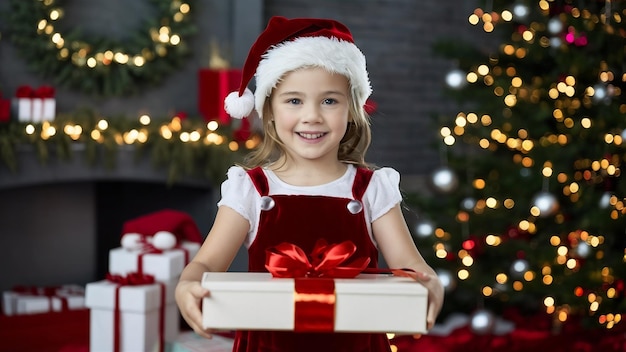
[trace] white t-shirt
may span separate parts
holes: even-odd
[[[217,206],[228,206],[247,219],[250,223],[250,229],[244,243],[247,248],[252,244],[257,232],[261,209],[261,197],[244,169],[238,166],[234,166],[228,169],[227,178],[221,185],[221,199]],[[362,199],[368,231],[372,240],[376,244],[372,236],[371,223],[386,213],[400,202],[402,198],[399,187],[400,176],[398,172],[391,168],[381,168],[374,171],[370,182]],[[335,197],[353,199],[352,188],[356,172],[356,167],[349,164],[347,170],[343,176],[331,182],[322,185],[312,186],[296,186],[288,184],[279,179],[271,170],[263,169],[269,183],[269,195],[277,194],[286,195],[311,195]]]

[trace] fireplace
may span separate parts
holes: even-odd
[[[122,226],[125,221],[148,213],[167,208],[186,212],[195,220],[202,233],[207,233],[212,223],[220,190],[207,179],[184,178],[172,184],[168,182],[166,172],[154,169],[148,160],[136,161],[131,152],[121,151],[118,156],[116,168],[112,170],[86,165],[80,155],[75,155],[70,161],[49,160],[47,164],[42,164],[31,151],[20,151],[20,169],[15,173],[0,167],[0,246],[3,250],[0,260],[0,290],[6,290],[16,285],[29,285],[44,286],[64,284],[82,284],[103,279],[108,269],[108,250],[119,246]],[[241,252],[233,265],[233,270],[246,270],[245,253]]]

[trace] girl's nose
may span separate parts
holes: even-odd
[[[306,123],[316,123],[321,121],[322,119],[320,108],[317,104],[305,104],[303,111],[302,110],[303,114],[302,121]]]

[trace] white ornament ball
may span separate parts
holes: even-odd
[[[455,69],[451,71],[446,75],[446,83],[450,88],[455,89],[459,89],[465,86],[467,82],[466,77],[466,73],[459,69]]]
[[[601,102],[608,98],[609,95],[607,89],[606,85],[602,84],[598,84],[593,87],[594,88],[594,92],[593,99],[595,102]]]
[[[563,23],[559,17],[552,17],[548,22],[548,31],[552,34],[559,34],[562,32],[563,28]]]
[[[521,20],[525,19],[528,15],[530,11],[527,5],[521,3],[517,3],[513,8],[513,13],[516,18],[516,19]]]
[[[419,220],[415,226],[415,230],[416,236],[421,238],[425,238],[429,237],[433,235],[435,230],[435,225],[431,220],[425,219],[421,219],[423,220]]]
[[[495,324],[495,318],[493,314],[489,311],[485,309],[481,309],[472,314],[470,324],[471,330],[475,333],[480,335],[484,335],[490,333],[494,330]]]
[[[551,47],[554,48],[560,48],[563,43],[561,39],[562,38],[556,37],[551,37],[549,42]]]
[[[121,241],[121,245],[124,249],[131,250],[137,250],[143,247],[143,244],[142,239],[144,236],[138,233],[127,233],[122,236]]]
[[[465,197],[461,202],[461,207],[465,210],[469,211],[473,210],[476,205],[477,202],[476,199],[475,199],[471,197]]]
[[[159,231],[153,235],[152,241],[152,245],[156,248],[162,250],[168,250],[174,248],[176,245],[176,238],[171,232],[165,231]]]
[[[448,167],[441,167],[436,169],[431,176],[431,183],[434,190],[440,193],[449,193],[454,191],[457,187],[459,182],[456,173]]]
[[[512,276],[519,278],[523,276],[525,272],[529,271],[529,262],[524,259],[516,259],[512,264],[510,270]]]
[[[436,269],[436,272],[438,277],[444,288],[445,292],[449,292],[454,290],[456,287],[456,283],[455,276],[449,271],[445,269]]]
[[[599,204],[600,208],[606,209],[607,208],[610,206],[610,202],[611,196],[612,196],[610,192],[604,192],[599,201]]]
[[[534,196],[531,203],[533,207],[537,207],[540,213],[538,217],[547,217],[553,215],[559,208],[559,204],[557,198],[552,193],[542,191]]]
[[[589,244],[585,242],[579,242],[575,250],[576,255],[580,258],[586,258],[590,255],[591,251],[591,248]]]

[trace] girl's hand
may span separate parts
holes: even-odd
[[[202,322],[202,314],[201,310],[202,298],[210,296],[210,291],[201,286],[199,281],[180,281],[176,287],[175,296],[176,301],[182,316],[189,325],[197,334],[206,338],[212,338],[212,330],[208,329],[203,329]]]
[[[425,286],[428,290],[428,299],[427,322],[427,329],[430,330],[434,325],[437,317],[442,308],[444,297],[444,290],[443,286],[437,276],[435,275],[422,272],[417,272],[417,277],[419,282]]]

